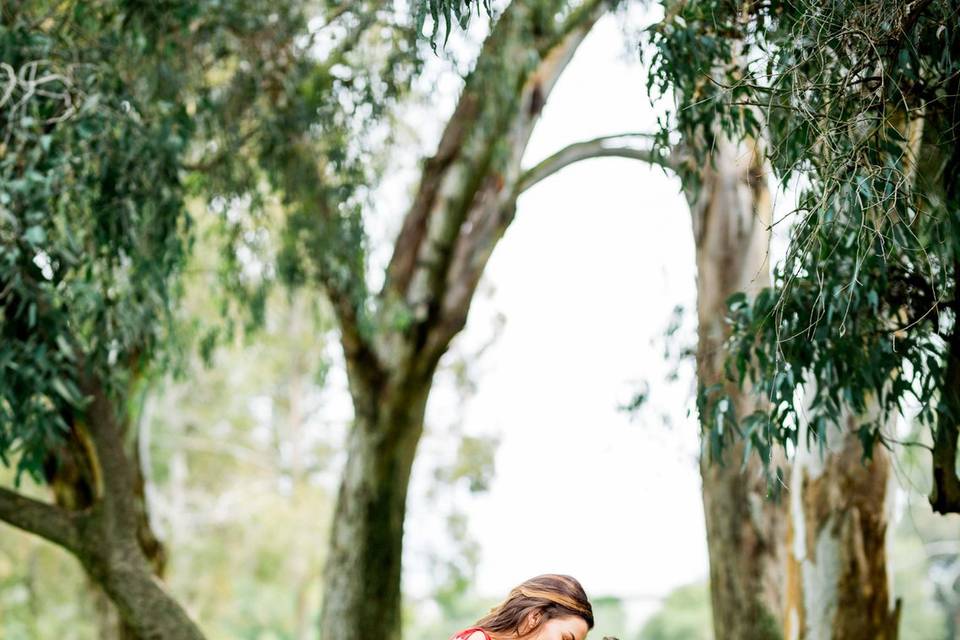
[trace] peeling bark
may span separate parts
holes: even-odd
[[[721,137],[699,173],[700,189],[689,195],[696,246],[699,332],[697,355],[698,382],[703,388],[722,383],[740,417],[753,412],[757,402],[750,392],[725,381],[723,343],[728,336],[726,299],[740,290],[752,295],[769,284],[768,248],[771,205],[761,152],[753,145],[737,145]],[[768,486],[759,461],[754,455],[742,466],[744,444],[738,441],[727,446],[724,460],[711,460],[708,448],[702,447],[701,470],[710,564],[710,582],[715,639],[720,640],[764,640],[781,637],[786,525],[786,504],[768,498]]]
[[[791,544],[789,551],[791,582],[786,603],[785,637],[789,640],[851,640],[863,638],[894,640],[898,637],[899,601],[893,600],[891,578],[887,569],[889,524],[893,493],[890,455],[884,448],[876,448],[870,461],[862,461],[862,446],[856,433],[857,417],[847,415],[838,429],[821,436],[826,438],[823,455],[806,447],[806,427],[802,426],[799,449],[795,463],[791,491]]]

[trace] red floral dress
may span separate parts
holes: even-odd
[[[469,628],[459,632],[452,637],[451,640],[466,640],[474,634],[478,632],[482,634],[485,640],[493,640],[483,629],[478,627]]]

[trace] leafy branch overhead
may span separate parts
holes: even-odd
[[[429,38],[435,50],[442,25],[445,44],[455,23],[464,30],[468,27],[472,16],[484,13],[490,15],[492,11],[490,0],[421,0],[416,6],[415,13],[418,33],[423,33],[428,16],[432,22],[431,32]]]
[[[960,510],[960,486],[954,468],[959,407],[954,380],[960,379],[960,339],[956,330],[960,240],[960,160],[956,96],[960,87],[960,34],[944,25],[955,24],[960,7],[945,0],[894,1],[874,0],[856,5],[782,2],[741,4],[719,0],[666,3],[666,18],[650,32],[656,47],[650,86],[663,92],[673,88],[682,99],[665,124],[688,135],[709,137],[717,132],[768,139],[767,156],[780,183],[798,185],[799,197],[788,256],[776,270],[774,288],[751,301],[740,296],[730,301],[734,328],[729,373],[731,379],[751,385],[770,400],[768,413],[724,418],[712,427],[722,433],[740,431],[767,460],[772,446],[797,443],[801,421],[808,421],[810,439],[821,438],[847,409],[857,415],[865,454],[895,438],[880,427],[915,402],[920,408],[918,419],[934,431],[933,505],[940,510]]]

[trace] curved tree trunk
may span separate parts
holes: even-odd
[[[97,462],[92,446],[76,427],[68,437],[67,441],[56,453],[49,456],[45,465],[45,475],[57,505],[66,510],[79,511],[91,508],[97,500],[96,472]],[[163,578],[167,559],[166,550],[151,528],[146,503],[143,471],[140,465],[139,450],[135,441],[132,468],[137,480],[131,490],[136,506],[138,523],[137,536],[140,546],[157,578]],[[98,621],[99,634],[102,640],[139,640],[131,626],[123,621],[112,602],[95,578],[88,574],[90,599]]]
[[[856,417],[847,415],[839,426],[828,425],[823,452],[807,448],[806,425],[802,426],[792,480],[789,561],[790,582],[785,615],[785,639],[790,640],[851,640],[863,638],[894,640],[898,637],[899,601],[893,600],[891,578],[887,570],[889,521],[892,508],[892,472],[890,455],[882,446],[873,450],[871,461],[862,461],[863,449],[856,431],[858,426]]]
[[[768,257],[771,204],[760,150],[719,138],[710,157],[697,159],[707,166],[699,170],[700,189],[690,197],[697,258],[699,339],[697,353],[698,383],[703,390],[719,383],[733,400],[737,416],[749,415],[756,407],[752,395],[725,381],[723,344],[728,336],[726,299],[740,290],[752,295],[770,283]],[[710,564],[710,582],[715,639],[720,640],[763,640],[781,637],[786,504],[768,498],[768,483],[756,455],[741,466],[744,449],[743,442],[727,444],[722,461],[714,459],[705,441],[701,453],[702,488]],[[705,434],[713,412],[709,404],[700,415]]]

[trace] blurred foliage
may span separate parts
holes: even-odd
[[[175,331],[172,314],[181,293],[179,279],[193,241],[194,220],[185,204],[191,193],[207,201],[219,221],[220,260],[209,294],[221,304],[222,325],[195,337],[204,353],[232,334],[238,319],[251,329],[263,321],[270,284],[280,275],[297,284],[319,272],[318,280],[363,300],[365,238],[359,214],[388,156],[391,109],[420,69],[427,43],[417,37],[417,8],[371,2],[231,2],[196,0],[169,5],[112,0],[88,2],[13,2],[0,5],[0,300],[0,461],[17,460],[18,470],[40,478],[41,462],[84,406],[80,375],[101,377],[121,404],[133,374],[172,369],[188,346]],[[287,207],[282,220],[264,217],[275,193]]]
[[[95,603],[85,575],[77,562],[62,549],[0,523],[0,636],[6,640],[43,640],[56,638],[66,640],[92,640],[98,636],[94,611]],[[34,495],[42,495],[42,489],[25,478],[22,484],[23,492]],[[10,483],[13,474],[8,471],[1,471],[0,480]]]
[[[435,49],[442,27],[444,31],[444,45],[449,36],[452,28],[455,23],[465,30],[474,14],[479,15],[484,12],[488,15],[492,12],[490,0],[425,0],[418,5],[415,11],[418,27],[418,32],[423,32],[427,16],[433,21],[430,39]]]
[[[337,417],[326,389],[333,325],[328,309],[308,303],[304,292],[292,296],[278,289],[271,293],[263,327],[254,343],[237,336],[218,345],[209,355],[210,367],[196,354],[181,363],[179,374],[151,380],[136,418],[153,526],[171,550],[166,579],[175,596],[200,618],[210,638],[314,638],[325,544],[317,544],[317,532],[327,528],[332,509],[331,461],[349,415]],[[65,551],[6,527],[0,538],[0,637],[14,639],[74,638],[88,640],[98,637],[94,598],[80,566]],[[215,221],[207,217],[197,228],[198,245],[184,271],[184,291],[173,320],[182,334],[219,324],[219,303],[208,292],[218,276]],[[25,491],[42,496],[41,488],[25,483]]]
[[[922,424],[908,422],[901,428],[903,441],[911,443],[895,447],[897,477],[901,492],[900,516],[893,535],[892,558],[896,595],[904,600],[900,634],[905,638],[922,640],[957,637],[960,632],[960,545],[957,540],[960,529],[960,514],[935,514],[926,498],[932,487],[929,473],[931,436]]]
[[[646,622],[640,632],[637,640],[710,640],[712,636],[712,624],[710,610],[709,588],[705,582],[677,588],[666,597],[659,611]]]

